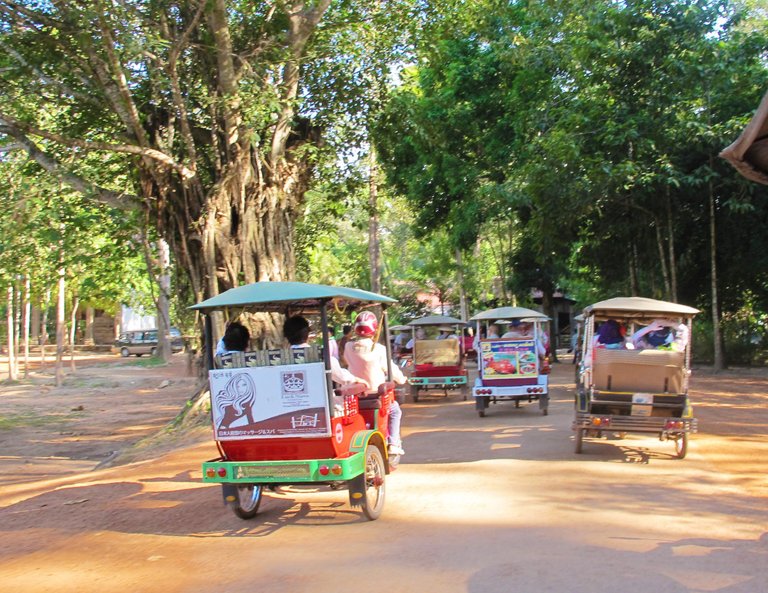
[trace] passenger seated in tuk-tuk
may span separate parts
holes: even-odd
[[[342,336],[338,343],[339,353],[339,360],[342,367],[346,367],[347,366],[346,362],[344,358],[344,350],[347,342],[353,339],[353,329],[352,325],[346,324],[342,326]]]
[[[594,347],[612,349],[626,349],[626,344],[625,338],[626,332],[626,327],[613,319],[608,319],[599,326],[593,340]]]
[[[532,326],[530,323],[524,322],[518,319],[513,319],[510,324],[508,331],[502,335],[502,339],[524,339],[532,337]]]
[[[426,339],[426,334],[423,328],[418,328],[415,333],[415,336],[410,339],[405,346],[406,350],[412,351],[414,347],[415,340],[421,340]]]
[[[293,316],[286,320],[283,327],[283,332],[286,339],[292,348],[299,348],[310,347],[308,342],[310,330],[309,322],[304,317],[298,316]],[[334,382],[343,385],[357,383],[367,385],[366,381],[354,375],[346,369],[343,368],[336,357],[330,356],[331,368],[331,377]]]
[[[655,349],[680,351],[684,351],[688,341],[688,328],[686,324],[678,323],[668,319],[655,319],[649,325],[642,328],[635,332],[632,336],[632,343],[635,349]]]
[[[232,321],[227,327],[223,336],[217,345],[215,355],[218,356],[235,352],[242,352],[247,350],[250,340],[250,335],[249,331],[244,325],[236,321]]]
[[[480,339],[499,339],[499,327],[495,324],[490,324],[483,334],[483,328],[474,338],[473,343],[473,347],[476,352],[480,352]]]
[[[395,337],[393,343],[394,348],[394,352],[396,355],[403,351],[409,339],[407,331],[399,331]]]
[[[529,322],[524,322],[518,319],[514,319],[510,325],[509,330],[502,335],[502,339],[533,339],[534,335],[533,328],[533,324]],[[536,342],[536,350],[539,357],[542,362],[546,362],[547,350],[545,343],[543,332],[539,332],[538,338]]]
[[[344,356],[348,363],[350,372],[363,378],[368,385],[372,392],[378,392],[378,387],[387,380],[387,355],[385,346],[379,343],[374,343],[373,338],[377,333],[378,321],[375,315],[369,311],[363,311],[358,316],[355,322],[354,330],[359,339],[348,343],[345,348]],[[400,427],[402,411],[397,401],[393,400],[390,408],[389,423],[388,450],[391,455],[404,455],[400,433]],[[391,378],[398,384],[406,383],[406,378],[397,366],[393,364],[390,367]]]
[[[439,334],[436,339],[438,340],[451,339],[458,339],[455,333],[453,328],[449,326],[439,326]]]

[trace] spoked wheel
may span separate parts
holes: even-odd
[[[583,444],[583,440],[585,429],[581,428],[577,428],[575,435],[575,444],[574,449],[576,454],[582,453]]]
[[[237,498],[233,501],[229,503],[234,513],[242,519],[250,519],[256,516],[260,505],[262,490],[261,485],[255,484],[246,484],[237,486]]]
[[[679,459],[684,459],[687,453],[688,439],[688,433],[683,433],[674,438],[675,444],[675,448],[676,454]]]
[[[385,467],[382,454],[378,447],[374,445],[368,445],[366,449],[365,470],[365,486],[363,506],[363,512],[369,520],[374,520],[378,518],[382,512],[385,500]]]

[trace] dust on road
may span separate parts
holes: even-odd
[[[347,504],[347,492],[284,487],[266,496],[257,519],[242,522],[221,504],[219,487],[200,483],[200,462],[218,455],[206,431],[193,435],[185,446],[140,462],[94,470],[113,451],[152,433],[173,417],[194,388],[194,380],[184,375],[182,360],[161,371],[124,370],[110,366],[83,384],[70,383],[66,392],[22,393],[15,387],[0,390],[2,413],[31,411],[38,422],[0,432],[2,481],[0,488],[0,580],[8,590],[75,592],[338,592],[599,592],[604,591],[762,593],[768,580],[766,445],[768,381],[764,373],[731,372],[717,376],[700,369],[691,386],[699,427],[686,460],[675,460],[673,444],[639,436],[586,443],[583,455],[574,455],[571,435],[573,370],[569,364],[554,365],[550,414],[542,417],[536,404],[495,404],[479,419],[471,402],[455,396],[404,404],[404,431],[406,454],[399,469],[388,477],[386,506],[379,521],[368,522]],[[23,472],[24,460],[33,450],[44,461]]]

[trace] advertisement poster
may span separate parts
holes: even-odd
[[[209,371],[214,432],[216,440],[235,440],[252,438],[309,437],[330,435],[324,367],[322,362],[281,366],[221,369]]]
[[[538,373],[537,364],[537,354],[534,340],[504,340],[480,341],[481,353],[482,375],[484,379],[500,379],[536,377]]]

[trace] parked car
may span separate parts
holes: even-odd
[[[158,333],[156,329],[149,330],[138,330],[123,332],[115,343],[114,350],[120,353],[121,356],[126,357],[131,355],[140,356],[146,354],[155,355],[158,343]],[[183,338],[180,331],[176,328],[170,328],[171,346],[171,351],[174,353],[181,352],[184,348]]]

